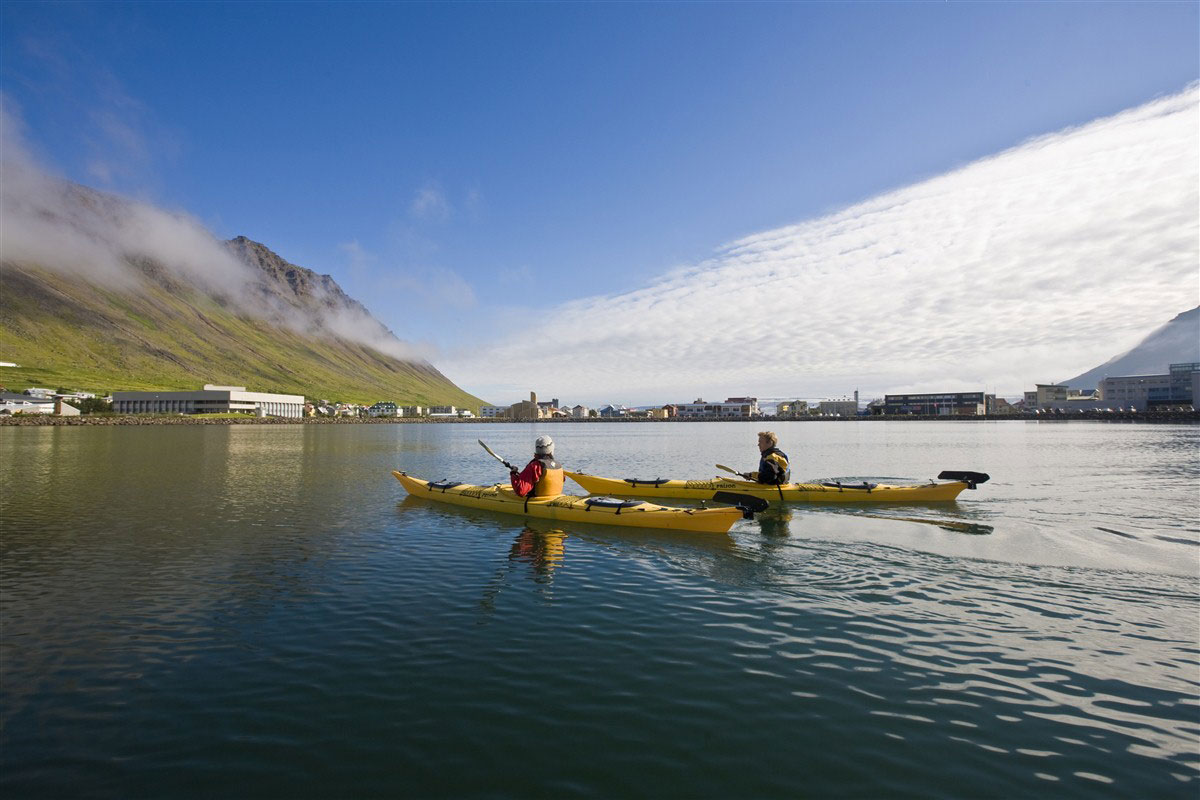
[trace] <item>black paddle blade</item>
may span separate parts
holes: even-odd
[[[719,491],[712,496],[714,501],[735,506],[742,511],[744,519],[753,519],[754,513],[765,511],[769,506],[769,502],[764,499],[740,493]]]
[[[966,483],[969,489],[975,489],[977,485],[987,482],[990,478],[989,474],[969,471],[952,471],[942,471],[938,476],[939,479],[946,480],[962,481]]]

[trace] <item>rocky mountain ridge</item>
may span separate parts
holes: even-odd
[[[331,276],[319,274],[312,270],[288,262],[265,245],[243,236],[238,236],[224,243],[231,252],[244,263],[262,273],[264,280],[262,284],[263,289],[297,307],[315,311],[320,309],[349,311],[362,317],[373,318],[365,306],[345,293]],[[391,336],[395,335],[384,326],[376,321],[380,330]],[[290,293],[282,290],[285,285],[290,289]]]

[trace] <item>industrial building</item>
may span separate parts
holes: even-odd
[[[1073,389],[1065,384],[1035,384],[1035,390],[1024,392],[1024,411],[1084,411],[1095,410],[1107,407],[1099,398],[1097,390],[1083,390]]]
[[[113,411],[126,414],[153,413],[193,414],[238,412],[263,416],[302,418],[305,400],[303,396],[249,392],[243,387],[206,384],[202,391],[167,391],[155,392],[121,391],[113,392]]]
[[[1107,376],[1100,382],[1099,391],[1104,405],[1108,407],[1131,407],[1144,410],[1156,407],[1193,405],[1200,394],[1200,362],[1170,364],[1168,374],[1125,376]]]
[[[970,416],[985,415],[988,399],[984,392],[968,392],[966,393],[942,393],[885,395],[883,413],[887,416],[910,416],[914,415],[927,416]]]
[[[517,402],[510,406],[506,412],[506,416],[511,419],[521,421],[535,421],[543,418],[549,416],[538,402],[536,392],[530,392],[530,400]]]
[[[1071,392],[1070,387],[1065,384],[1035,384],[1035,390],[1024,392],[1024,404],[1026,409],[1032,410],[1047,407],[1052,407],[1056,404],[1065,404]]]

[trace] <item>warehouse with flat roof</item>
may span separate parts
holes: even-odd
[[[968,416],[985,415],[989,396],[982,392],[946,392],[936,393],[885,395],[883,413],[888,416],[920,415],[927,416]]]
[[[250,392],[243,387],[206,384],[202,391],[166,391],[156,392],[118,391],[113,393],[113,408],[115,412],[128,414],[153,413],[192,414],[237,412],[263,416],[302,418],[305,400],[303,396]]]

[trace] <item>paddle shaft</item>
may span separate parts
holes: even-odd
[[[729,467],[721,464],[715,464],[716,468],[726,471],[748,480],[750,475],[740,472]]]
[[[477,440],[486,452],[509,469],[510,470],[516,470],[514,466],[498,455],[487,445],[481,440]]]
[[[718,468],[730,472],[746,480],[753,480],[750,474],[738,472],[727,466],[719,464],[714,464]],[[779,494],[779,499],[781,503],[784,502],[784,498],[782,490],[782,484],[774,484],[776,487]]]

